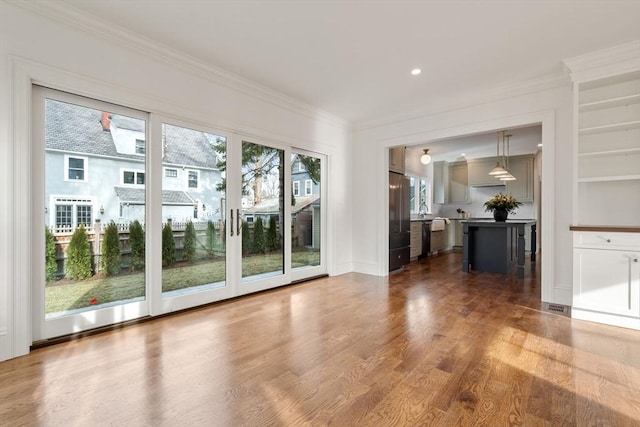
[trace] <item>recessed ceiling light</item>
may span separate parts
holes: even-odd
[[[462,157],[466,156],[466,153],[461,153],[460,156]]]
[[[415,76],[419,75],[420,73],[421,75],[421,69],[417,68],[415,68],[411,70],[411,74]]]
[[[539,147],[542,147],[543,145],[544,144],[540,143],[536,145]]]

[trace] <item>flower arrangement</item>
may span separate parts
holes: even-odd
[[[485,211],[492,212],[496,210],[503,210],[509,213],[515,212],[518,207],[522,205],[522,203],[517,201],[514,197],[510,195],[506,195],[499,193],[491,198],[486,202],[484,203]]]

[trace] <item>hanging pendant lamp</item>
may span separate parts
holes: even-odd
[[[489,172],[489,176],[490,175],[497,177],[507,174],[508,172],[501,166],[499,158],[500,156],[500,151],[499,147],[500,141],[500,132],[498,132],[497,135],[497,146],[496,163],[496,167]]]
[[[506,156],[504,161],[506,174],[498,176],[497,178],[502,181],[515,181],[516,179],[512,174],[508,172],[508,167],[510,151],[510,147],[509,138],[513,135],[504,135],[504,131],[503,134],[503,144],[506,137],[506,148],[507,146]],[[504,149],[503,147],[503,155],[505,154]]]

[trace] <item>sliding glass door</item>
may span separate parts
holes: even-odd
[[[324,210],[326,162],[323,156],[267,141],[251,138],[156,114],[151,114],[40,87],[33,87],[34,170],[43,170],[41,179],[34,179],[35,208],[45,214],[34,220],[34,227],[44,230],[34,243],[43,250],[36,253],[37,264],[43,266],[34,272],[34,341],[70,334],[128,320],[171,312],[286,284],[326,273]]]

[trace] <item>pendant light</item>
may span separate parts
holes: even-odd
[[[513,175],[508,172],[508,168],[510,149],[509,138],[513,135],[504,135],[504,132],[503,135],[503,144],[506,137],[506,145],[507,149],[506,156],[504,162],[505,166],[506,174],[498,176],[497,178],[502,181],[515,181],[516,179]],[[505,154],[504,149],[503,147],[503,155]]]
[[[429,149],[423,149],[424,153],[424,154],[421,155],[420,159],[421,163],[426,165],[430,163],[431,161],[431,157],[428,153]]]
[[[490,175],[497,177],[507,174],[508,172],[501,166],[500,161],[500,150],[499,146],[500,142],[500,132],[498,132],[497,135],[497,146],[496,163],[496,167],[489,172],[489,176]],[[504,132],[506,131],[502,131],[503,133],[503,144],[504,142]]]

